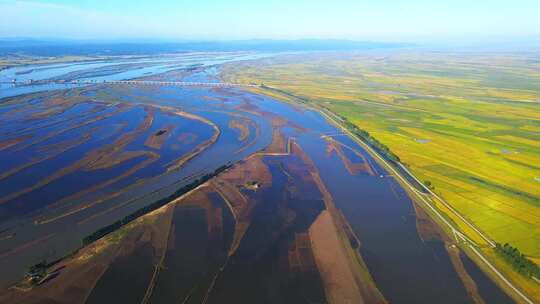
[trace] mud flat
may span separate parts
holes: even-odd
[[[386,299],[377,288],[372,278],[359,250],[361,243],[344,216],[336,207],[332,196],[324,184],[314,163],[298,144],[292,144],[292,151],[303,160],[310,175],[322,195],[326,209],[317,219],[309,231],[313,244],[315,258],[324,283],[326,295],[329,303],[387,303]],[[324,248],[334,248],[336,252],[331,253]]]
[[[338,155],[351,175],[355,175],[361,173],[366,173],[371,175],[375,175],[365,156],[353,149],[335,140],[331,137],[325,137],[328,143],[327,152],[328,156],[334,152]],[[359,161],[353,162],[351,158],[346,155],[346,151],[347,152],[353,153],[354,157],[359,158]]]
[[[116,232],[80,250],[69,257],[49,267],[46,279],[40,284],[29,289],[16,286],[0,292],[0,303],[43,303],[47,302],[60,303],[101,303],[110,301],[112,296],[122,302],[128,299],[141,299],[144,295],[146,288],[145,282],[150,280],[154,268],[153,264],[159,255],[163,251],[167,235],[163,234],[170,223],[170,211],[167,207],[151,213]],[[132,282],[138,284],[141,289],[133,290]]]
[[[247,122],[235,119],[229,122],[229,128],[236,129],[237,129],[239,133],[238,138],[239,141],[243,141],[247,139],[248,138],[250,134],[250,130],[248,124],[247,126]]]
[[[153,107],[145,107],[146,115],[143,121],[133,131],[125,133],[113,142],[98,148],[85,154],[84,157],[67,167],[65,167],[31,187],[10,194],[1,199],[0,203],[15,199],[20,196],[38,189],[50,184],[55,181],[78,171],[92,171],[112,169],[126,163],[131,163],[133,166],[123,173],[101,182],[97,181],[93,186],[59,199],[49,206],[62,206],[65,202],[74,200],[112,185],[127,178],[155,162],[160,158],[159,154],[152,151],[125,151],[128,146],[139,137],[148,132],[155,119],[155,111]],[[195,147],[194,150],[188,153],[175,162],[174,166],[168,168],[172,170],[180,167],[215,142],[215,141],[220,132],[216,132],[211,138]],[[37,220],[41,224],[48,223],[90,208],[101,201],[97,200],[92,203],[85,204],[81,204],[51,218]],[[175,113],[186,118],[207,123],[207,121],[194,115],[183,113]],[[18,171],[30,167],[36,163],[36,161],[22,166]],[[88,136],[74,143],[80,144],[88,140]],[[74,144],[70,144],[59,152],[65,151],[74,146]],[[160,146],[167,139],[165,135],[161,141]],[[143,159],[138,163],[133,163],[133,160]],[[212,124],[214,131],[218,127]],[[8,171],[11,174],[17,173]],[[120,195],[117,190],[116,195]]]
[[[185,112],[181,111],[176,111],[175,114],[191,119],[196,120],[211,126],[214,131],[211,137],[207,140],[201,143],[194,148],[192,152],[169,164],[168,172],[169,171],[177,170],[181,167],[187,162],[216,142],[219,137],[221,133],[220,129],[216,124],[209,120],[202,117]]]
[[[314,254],[325,287],[325,291],[329,303],[366,303],[363,298],[359,289],[356,285],[353,273],[347,262],[348,256],[344,250],[331,216],[328,211],[323,211],[311,227],[309,231],[313,248]],[[332,247],[332,251],[327,249]]]
[[[417,228],[422,239],[427,242],[443,242],[446,250],[450,258],[453,267],[463,284],[472,302],[477,304],[492,303],[515,303],[512,299],[496,286],[494,282],[490,280],[470,258],[457,246],[456,242],[445,234],[442,230],[426,213],[422,208],[415,205],[417,220]]]
[[[82,90],[69,90],[60,96],[83,95],[82,99],[109,100],[123,104],[121,113],[100,121],[116,132],[97,132],[100,139],[73,156],[73,164],[98,147],[107,147],[108,153],[95,153],[90,166],[81,166],[80,175],[67,175],[56,181],[65,185],[72,180],[82,181],[96,173],[113,169],[111,175],[88,181],[93,187],[128,172],[130,176],[99,189],[97,195],[76,191],[62,196],[78,193],[80,201],[53,200],[52,208],[41,215],[40,208],[21,225],[0,225],[1,268],[12,272],[11,265],[17,262],[18,271],[31,261],[53,249],[63,253],[80,246],[81,234],[88,246],[48,268],[47,280],[36,286],[21,283],[0,293],[0,298],[14,302],[102,302],[111,299],[110,294],[117,291],[114,301],[205,303],[341,303],[347,300],[359,303],[428,303],[497,302],[502,294],[490,290],[496,287],[469,263],[430,219],[419,211],[396,181],[359,146],[346,135],[328,139],[328,135],[339,133],[320,114],[237,89],[109,87],[102,85]],[[215,142],[177,170],[168,171],[169,167],[217,134],[215,127],[220,130]],[[76,114],[72,110],[48,112],[58,119],[43,124],[52,128],[38,135],[69,128],[60,118]],[[158,150],[144,144],[168,125],[177,127],[159,135],[170,134]],[[244,141],[231,119],[248,119],[250,133]],[[81,136],[67,132],[59,143],[66,143]],[[23,122],[9,130],[15,139],[18,131],[26,129]],[[108,114],[97,111],[80,119],[84,121]],[[21,116],[33,106],[25,106],[27,110],[5,109]],[[127,144],[126,135],[140,133]],[[142,164],[146,165],[133,174],[128,171]],[[32,205],[30,197],[25,197],[23,207]],[[2,150],[0,154],[18,147],[21,143]],[[149,115],[144,107],[151,107],[155,113]],[[43,144],[48,146],[54,143],[49,138]],[[67,164],[56,163],[59,171]],[[44,179],[52,174],[43,170]],[[155,137],[150,145],[160,144]],[[29,104],[43,101],[28,99]],[[116,142],[122,149],[109,146]],[[53,103],[63,104],[61,97]],[[205,77],[198,72],[192,77]],[[190,192],[179,197],[188,187]],[[61,231],[73,226],[73,231]]]
[[[20,136],[20,137],[0,142],[0,151],[11,147],[16,145],[29,139],[29,136]]]
[[[229,255],[233,255],[237,250],[240,243],[252,220],[251,216],[254,208],[259,201],[244,190],[247,181],[256,181],[260,187],[271,187],[272,183],[272,175],[266,164],[262,161],[262,157],[258,155],[254,155],[236,165],[233,169],[221,175],[212,181],[212,185],[223,199],[233,215],[235,222],[235,230],[233,240],[229,250]]]
[[[166,254],[160,265],[160,270],[155,279],[151,294],[148,298],[151,303],[170,303],[179,301],[183,303],[200,303],[202,298],[211,284],[214,275],[225,262],[231,242],[235,222],[222,198],[209,186],[203,186],[180,202],[174,207],[172,223],[170,229]]]
[[[220,136],[219,126],[206,118],[177,108],[133,103],[115,103],[107,92],[101,96],[106,100],[97,100],[85,95],[89,90],[75,89],[48,94],[40,93],[8,98],[5,111],[0,112],[10,123],[0,125],[0,142],[5,143],[0,151],[0,178],[4,187],[0,187],[0,229],[4,231],[0,245],[0,252],[4,253],[0,261],[8,274],[0,277],[0,285],[7,286],[23,276],[29,266],[38,263],[38,259],[55,260],[76,249],[83,236],[121,218],[145,202],[135,198],[150,195],[149,201],[155,201],[156,189],[169,185],[160,181],[175,175],[183,175],[168,184],[182,181],[186,184],[204,174],[200,166],[182,172],[178,170],[212,146]],[[48,235],[54,235],[44,246],[30,245]],[[188,129],[191,134],[186,142],[177,139]],[[169,130],[157,138],[146,141],[162,129]],[[67,231],[62,226],[75,224],[79,228]],[[22,248],[19,255],[10,254],[12,248]],[[28,225],[13,225],[15,221],[26,221]],[[212,166],[205,170],[212,172]]]
[[[149,235],[134,235],[136,245],[123,247],[120,251],[117,256],[100,278],[87,298],[86,303],[124,302],[129,303],[140,303],[144,297],[146,289],[151,280],[152,275],[156,262],[159,257],[154,257],[154,250],[152,246],[149,242]]]
[[[159,130],[153,134],[149,136],[145,142],[145,146],[158,150],[162,147],[168,138],[172,129],[174,129],[174,125],[169,125],[164,128]]]
[[[296,303],[307,299],[311,301],[321,301],[325,299],[318,271],[313,261],[311,247],[306,245],[307,230],[317,215],[324,207],[322,200],[315,200],[316,194],[309,192],[302,197],[296,191],[294,197],[289,192],[302,182],[302,178],[294,176],[290,179],[283,171],[289,161],[296,161],[287,156],[277,157],[269,156],[262,159],[272,174],[272,185],[262,182],[260,188],[255,191],[251,190],[244,191],[252,199],[257,199],[249,215],[249,225],[237,249],[231,256],[208,295],[207,303],[261,301],[271,303]],[[317,189],[312,185],[311,189]]]
[[[199,303],[214,274],[226,259],[234,231],[234,220],[222,198],[206,183],[189,193],[117,230],[55,264],[49,267],[47,279],[41,284],[23,289],[16,286],[0,292],[0,300],[8,300],[12,303],[40,303],[47,301],[74,303],[133,302],[171,302],[180,298],[195,298],[195,303]]]

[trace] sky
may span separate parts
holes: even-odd
[[[417,41],[499,39],[527,39],[540,37],[540,0],[293,0],[273,0],[269,1],[249,0],[180,0],[148,1],[124,0],[105,1],[49,0],[11,1],[0,0],[0,37],[67,38],[90,39],[158,39],[203,40],[334,38],[339,39],[382,41]]]

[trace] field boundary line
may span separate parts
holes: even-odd
[[[334,118],[335,114],[328,109],[306,104],[307,99],[303,100],[289,93],[283,93],[281,90],[266,86],[261,89],[266,88],[277,91],[277,92],[301,101],[300,104],[319,113],[329,121],[333,125],[347,134],[356,142],[366,149],[369,153],[377,159],[388,169],[394,173],[394,175],[426,205],[445,224],[449,227],[452,232],[467,243],[468,245],[487,267],[491,269],[512,291],[528,304],[533,304],[535,303],[516,287],[500,272],[477,250],[475,246],[478,246],[463,233],[446,219],[434,205],[428,202],[424,197],[427,193],[422,193],[412,185],[391,165],[371,147],[339,122],[344,120]],[[405,171],[418,182],[418,179],[407,170]],[[440,199],[437,195],[434,195],[435,198]],[[487,243],[492,245],[492,241]],[[419,184],[424,187],[423,183]],[[457,211],[450,209],[454,212],[458,212]],[[429,193],[433,194],[430,190]],[[474,229],[476,233],[478,231]],[[467,225],[468,221],[465,222]],[[398,161],[397,163],[401,165]]]

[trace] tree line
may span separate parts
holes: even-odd
[[[186,193],[194,189],[232,166],[229,164],[220,167],[213,172],[205,175],[194,181],[193,182],[182,187],[177,190],[172,194],[156,201],[146,206],[141,208],[119,220],[109,225],[104,227],[85,237],[82,239],[83,247],[103,237],[136,219],[163,206],[168,203]]]
[[[501,256],[518,272],[528,277],[533,277],[540,278],[540,267],[534,262],[530,260],[517,249],[518,248],[513,247],[507,243],[503,245],[497,243],[495,249],[497,253]]]
[[[351,123],[348,119],[340,115],[338,115],[343,121],[346,127],[353,133],[360,138],[372,148],[387,159],[395,163],[400,162],[400,158],[395,154],[385,145],[377,140],[376,138],[372,137],[370,133],[364,130],[359,128],[355,124]]]

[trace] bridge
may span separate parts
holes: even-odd
[[[195,82],[173,81],[160,81],[138,80],[105,80],[101,81],[97,80],[68,80],[51,79],[47,80],[41,80],[33,81],[35,80],[19,81],[15,80],[11,81],[0,81],[0,84],[25,85],[33,85],[56,84],[65,84],[86,85],[95,84],[118,85],[133,85],[156,86],[171,86],[194,87],[216,87],[220,88],[233,87],[260,87],[259,85],[253,84],[241,84],[233,83]]]

